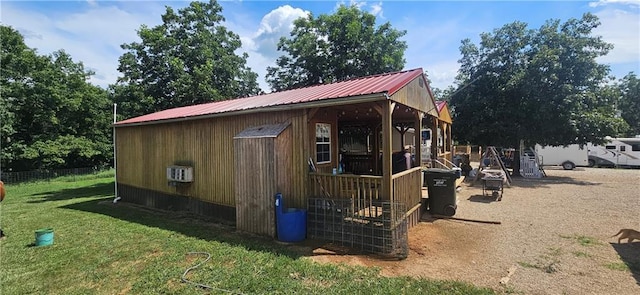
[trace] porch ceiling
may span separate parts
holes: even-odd
[[[381,116],[375,109],[374,104],[354,104],[352,105],[346,105],[331,107],[329,107],[337,113],[339,121],[363,122],[370,121],[381,121]],[[393,112],[392,116],[394,122],[414,122],[417,110],[400,104],[396,104],[396,107]]]

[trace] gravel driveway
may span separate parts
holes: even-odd
[[[546,169],[547,177],[540,179],[515,179],[510,187],[505,187],[501,202],[482,196],[482,184],[464,182],[458,196],[458,209],[455,218],[502,222],[495,224],[429,218],[427,213],[424,221],[409,231],[410,256],[404,261],[386,261],[363,255],[319,255],[312,259],[321,262],[342,262],[351,264],[381,267],[383,276],[408,276],[465,281],[476,285],[490,287],[499,292],[527,294],[640,294],[640,242],[617,244],[617,238],[610,237],[622,228],[640,229],[640,170],[622,169],[580,168],[570,171],[553,168]]]

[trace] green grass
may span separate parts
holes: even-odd
[[[213,258],[188,274],[188,280],[217,288],[245,294],[299,293],[306,294],[493,294],[492,290],[453,281],[442,281],[399,277],[389,278],[380,276],[379,269],[314,263],[307,258],[311,253],[303,247],[293,247],[275,242],[271,239],[237,233],[234,229],[183,213],[164,213],[111,202],[114,188],[112,172],[95,176],[63,178],[50,181],[7,186],[7,196],[0,206],[0,225],[8,236],[0,242],[0,294],[204,294],[209,292],[180,281],[182,272],[206,258],[200,255],[188,255],[190,251],[209,252]],[[54,228],[54,245],[34,248],[35,230],[47,227]],[[212,290],[213,294],[221,294],[221,290]]]
[[[612,262],[604,265],[607,268],[613,270],[623,271],[627,271],[629,272],[631,271],[628,265],[623,262]]]
[[[574,256],[579,257],[589,258],[593,256],[592,255],[588,253],[581,251],[575,251],[573,252],[572,252]]]
[[[558,271],[560,263],[559,258],[564,252],[561,248],[550,247],[546,253],[539,256],[536,263],[523,262],[521,261],[517,262],[519,265],[525,268],[533,268],[541,270],[547,273],[554,273]]]
[[[575,234],[575,235],[570,236],[564,235],[560,235],[560,237],[567,239],[575,239],[580,245],[585,246],[591,246],[602,245],[602,241],[601,243],[598,239],[592,237]]]

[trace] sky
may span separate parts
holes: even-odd
[[[571,18],[579,18],[588,11],[599,17],[601,25],[593,31],[615,47],[607,56],[599,58],[598,62],[610,65],[612,75],[619,79],[630,72],[640,73],[640,0],[544,1],[358,1],[279,1],[233,0],[220,2],[225,20],[223,25],[241,37],[242,47],[237,53],[248,52],[248,66],[259,75],[258,80],[261,88],[268,92],[270,88],[264,80],[267,67],[275,65],[275,60],[284,53],[277,51],[277,42],[281,36],[289,36],[293,20],[310,13],[315,16],[334,13],[340,4],[356,5],[362,10],[376,15],[378,24],[388,22],[397,30],[406,30],[406,35],[401,39],[407,42],[405,69],[421,68],[427,72],[433,87],[444,89],[453,84],[459,65],[461,40],[468,38],[478,45],[481,33],[492,31],[514,21],[523,21],[535,30],[552,18],[564,22]],[[67,1],[34,1],[0,0],[0,22],[17,30],[23,35],[27,45],[43,56],[63,48],[77,62],[82,62],[86,68],[96,72],[89,82],[104,88],[114,83],[121,74],[117,70],[119,58],[124,52],[119,45],[140,41],[136,31],[143,25],[151,27],[161,24],[161,16],[169,6],[177,10],[188,5],[190,1],[164,1],[142,0],[110,1],[89,0]]]

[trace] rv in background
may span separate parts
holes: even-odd
[[[431,158],[431,145],[432,137],[431,130],[429,129],[421,129],[421,157],[423,162],[422,164],[429,162]]]
[[[541,146],[537,144],[535,147],[535,151],[539,159],[540,166],[561,166],[566,170],[571,170],[578,166],[589,166],[589,160],[588,149],[586,145],[581,147],[580,145],[576,144],[566,146]]]
[[[640,137],[634,138],[607,138],[608,142],[604,145],[588,145],[588,162],[590,167],[596,166],[605,167],[631,167],[640,168]]]

